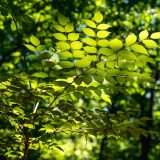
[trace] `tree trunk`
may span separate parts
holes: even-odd
[[[99,159],[100,160],[107,160],[107,158],[108,157],[104,156],[104,150],[106,146],[107,142],[107,136],[106,136],[104,137],[103,137],[100,148]]]

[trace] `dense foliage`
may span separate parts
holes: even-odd
[[[153,156],[160,146],[154,140],[159,138],[158,130],[159,110],[158,92],[159,88],[159,46],[160,32],[155,31],[151,33],[147,30],[154,30],[145,25],[141,27],[139,33],[135,29],[135,33],[128,33],[128,29],[133,31],[139,24],[138,20],[134,20],[138,24],[132,27],[121,19],[123,6],[119,4],[120,8],[115,8],[116,1],[110,6],[115,11],[115,15],[109,19],[109,23],[106,23],[105,14],[111,14],[98,6],[106,4],[100,1],[96,3],[97,9],[102,11],[97,11],[92,15],[87,11],[91,9],[96,5],[91,1],[91,6],[87,8],[87,5],[74,1],[71,4],[79,9],[79,14],[74,11],[69,12],[69,10],[59,2],[54,4],[60,4],[59,9],[63,7],[66,13],[62,13],[53,6],[52,2],[47,0],[43,2],[37,1],[33,4],[16,0],[12,2],[4,0],[0,2],[1,8],[1,32],[2,38],[1,56],[0,99],[0,112],[1,116],[0,135],[1,139],[0,146],[0,156],[4,159],[91,159],[100,159],[122,159],[126,158],[133,159],[140,157],[140,159],[153,159],[159,157],[158,152]],[[79,7],[82,5],[86,6],[82,10],[86,7],[85,12],[81,12]],[[141,157],[137,147],[140,140],[141,146]],[[116,31],[121,25],[125,25],[125,34],[122,28]],[[79,144],[77,136],[81,138],[82,146]],[[128,23],[131,23],[134,16],[130,16]],[[114,19],[118,12],[119,19],[115,20]],[[53,21],[54,14],[59,14]],[[84,145],[84,153],[80,148]],[[6,33],[7,39],[2,36]],[[51,13],[51,7],[55,8]],[[150,150],[153,153],[148,156]],[[134,12],[132,8],[131,13]]]

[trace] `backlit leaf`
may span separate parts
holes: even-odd
[[[67,33],[70,32],[74,31],[74,28],[73,23],[70,23],[65,26],[65,30]]]
[[[54,27],[57,31],[61,32],[65,32],[65,29],[60,25],[54,25]]]
[[[86,52],[91,53],[97,53],[97,49],[95,47],[85,46],[84,49]]]
[[[152,40],[147,39],[142,41],[146,46],[151,47],[157,47],[157,43],[153,40]]]
[[[122,48],[123,46],[123,45],[122,41],[116,38],[110,41],[110,47],[114,50],[116,51]]]
[[[83,42],[87,44],[92,46],[96,46],[97,43],[94,39],[90,38],[83,38],[83,40],[82,38]]]
[[[79,33],[69,33],[68,36],[68,40],[73,41],[75,41],[79,39]]]
[[[35,72],[35,73],[31,75],[34,77],[40,78],[44,78],[48,77],[48,74],[44,72]]]
[[[84,20],[87,25],[92,28],[96,28],[96,26],[95,22],[94,22],[91,20]]]
[[[31,43],[35,46],[41,45],[40,44],[40,42],[38,38],[33,35],[30,37],[30,39]]]
[[[103,94],[101,94],[101,97],[102,99],[110,104],[112,104],[111,100],[109,95]]]
[[[107,56],[112,55],[114,53],[113,50],[112,50],[108,48],[101,48],[99,51],[99,53]]]
[[[131,49],[136,52],[146,54],[148,54],[147,50],[141,45],[137,44],[133,44],[132,46],[131,44]]]
[[[106,31],[98,31],[97,33],[97,37],[102,38],[107,38],[105,37],[109,36],[110,32]]]
[[[108,47],[109,45],[109,41],[105,39],[101,39],[103,40],[98,40],[98,46],[104,47]]]
[[[67,61],[61,61],[58,63],[61,67],[66,68],[71,68],[75,65],[71,62]]]
[[[64,16],[60,14],[58,16],[58,20],[59,24],[63,26],[67,24],[69,21],[69,19]]]
[[[89,28],[83,28],[82,31],[88,36],[95,37],[95,33],[94,30],[93,30]]]
[[[147,38],[149,34],[147,30],[143,30],[145,31],[141,31],[139,35],[139,37],[141,41]]]
[[[80,50],[74,50],[73,53],[73,57],[78,58],[84,58],[85,56],[84,51]]]
[[[150,38],[155,39],[160,39],[160,32],[156,32],[152,34],[151,34]]]
[[[94,15],[94,17],[93,17],[96,22],[99,23],[103,20],[103,16],[100,12],[96,12]]]
[[[26,47],[31,51],[36,51],[36,49],[33,45],[25,44],[23,45]]]
[[[70,49],[70,45],[66,42],[58,42],[57,45],[60,49],[65,50],[66,50]]]
[[[60,33],[56,33],[52,35],[58,40],[63,41],[67,40],[66,36],[64,34]]]
[[[97,27],[97,29],[102,30],[109,29],[107,28],[113,27],[111,25],[107,24],[99,24]]]
[[[79,41],[75,41],[71,43],[71,48],[74,49],[81,49],[83,44],[81,44],[83,43]]]
[[[83,58],[85,59],[78,60],[75,62],[75,66],[76,66],[80,68],[89,67],[91,62],[91,60],[87,58]]]
[[[128,35],[126,39],[126,44],[129,46],[136,42],[137,40],[137,38],[135,34],[130,34],[132,35]]]

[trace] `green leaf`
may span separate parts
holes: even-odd
[[[75,41],[79,39],[79,33],[69,33],[68,36],[68,40],[73,41]]]
[[[95,37],[95,33],[94,30],[93,30],[89,28],[83,28],[82,31],[88,36]]]
[[[92,77],[88,75],[87,77],[83,77],[83,79],[82,79],[85,84],[89,85],[92,81]]]
[[[139,37],[141,41],[147,38],[149,34],[147,30],[143,30],[145,31],[141,31],[139,35]]]
[[[67,24],[69,21],[69,19],[64,16],[60,14],[58,16],[58,20],[59,24],[63,26]]]
[[[63,41],[67,40],[66,36],[64,34],[60,33],[56,33],[52,35],[58,40]]]
[[[84,51],[80,50],[74,50],[73,53],[73,57],[78,58],[84,58],[85,56],[85,55]]]
[[[91,60],[87,58],[83,58],[82,60],[78,60],[75,62],[75,66],[76,66],[80,68],[89,67],[91,62]]]
[[[109,36],[110,32],[106,31],[98,31],[97,33],[97,37],[100,38],[107,38],[105,37]]]
[[[97,49],[95,47],[85,46],[84,49],[86,52],[91,53],[97,53]]]
[[[74,28],[73,23],[70,23],[65,26],[65,31],[68,33],[74,31]]]
[[[110,24],[99,24],[97,27],[97,29],[101,30],[105,30],[113,26],[109,25]]]
[[[30,39],[31,43],[35,46],[39,46],[40,44],[40,42],[38,38],[33,35],[30,37]]]
[[[71,52],[65,51],[61,51],[63,52],[58,52],[58,56],[59,55],[61,59],[65,59],[72,58],[73,57]]]
[[[105,69],[104,64],[105,66],[105,62],[102,61],[96,64],[97,68],[102,69],[100,70],[104,70]]]
[[[31,75],[34,77],[40,78],[44,78],[48,77],[48,74],[44,72],[35,72],[35,73]]]
[[[101,94],[101,97],[102,99],[110,104],[112,104],[111,100],[109,95],[103,94]]]
[[[64,153],[64,151],[61,147],[57,146],[54,146],[61,151],[63,151]]]
[[[92,46],[96,46],[97,43],[94,39],[90,38],[83,38],[82,41],[87,44]]]
[[[110,47],[115,51],[116,51],[122,48],[123,46],[123,45],[122,41],[116,38],[110,41]]]
[[[160,32],[156,32],[152,34],[151,34],[150,38],[155,39],[160,39]]]
[[[65,50],[66,50],[70,49],[70,45],[66,42],[58,42],[57,45],[60,49]]]
[[[152,40],[147,39],[142,41],[146,46],[151,47],[157,47],[157,43],[153,40]]]
[[[132,35],[128,35],[126,39],[126,44],[129,46],[136,42],[137,40],[137,38],[135,34],[130,34]]]
[[[84,20],[84,21],[88,26],[92,28],[96,28],[96,26],[95,22],[94,22],[91,20]]]
[[[101,48],[99,51],[99,53],[104,55],[109,56],[113,54],[114,53],[113,50],[112,50],[108,48]]]
[[[36,49],[33,45],[25,44],[23,45],[26,47],[31,51],[36,51]]]
[[[148,53],[146,49],[141,45],[137,44],[133,44],[132,46],[131,44],[131,49],[136,52],[146,54],[148,55]]]
[[[101,39],[103,40],[98,40],[98,46],[104,47],[108,47],[109,45],[109,41],[105,39]]]
[[[58,31],[61,32],[65,32],[65,29],[60,25],[56,25],[52,26]]]
[[[88,98],[91,98],[92,94],[92,92],[88,90],[84,91],[83,90],[83,94]]]
[[[24,127],[26,127],[30,129],[34,129],[36,127],[32,124],[28,124],[26,123],[25,122]]]
[[[103,16],[100,12],[96,12],[94,15],[94,17],[93,17],[96,22],[99,23],[103,20]]]
[[[61,61],[58,63],[61,67],[66,68],[71,68],[75,65],[71,62],[67,61]]]
[[[46,46],[44,45],[39,45],[36,50],[39,52],[41,52],[45,50],[46,48]]]
[[[71,48],[74,49],[81,49],[83,44],[81,44],[83,43],[79,41],[75,41],[71,43]]]

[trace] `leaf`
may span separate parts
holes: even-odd
[[[48,77],[48,74],[44,72],[35,72],[35,73],[31,75],[34,77],[40,78],[44,78]]]
[[[68,40],[73,41],[75,41],[79,39],[79,33],[69,33],[68,36]]]
[[[110,47],[115,51],[116,51],[122,48],[123,47],[123,43],[121,42],[122,41],[116,38],[110,41]]]
[[[88,26],[92,28],[96,28],[96,26],[95,22],[94,22],[91,20],[84,20],[84,21]]]
[[[107,38],[105,37],[109,36],[110,32],[106,31],[98,31],[97,33],[97,37],[100,38]]]
[[[150,38],[155,39],[160,39],[160,32],[156,32],[152,34],[151,34]]]
[[[110,104],[112,104],[111,100],[109,95],[103,94],[101,94],[101,97],[102,99]]]
[[[84,49],[86,52],[91,53],[97,53],[97,49],[95,47],[85,46]]]
[[[128,35],[126,39],[126,44],[129,46],[136,42],[137,40],[137,38],[135,34],[130,34],[132,35]]]
[[[38,38],[33,35],[30,37],[30,39],[31,43],[35,46],[39,46],[40,44],[40,42]]]
[[[66,36],[64,34],[60,33],[56,33],[52,35],[58,40],[63,41],[67,40]]]
[[[36,51],[36,49],[33,45],[25,44],[23,45],[26,47],[31,51]]]
[[[26,123],[25,122],[24,127],[26,127],[30,129],[34,129],[36,127],[32,124],[28,124]]]
[[[65,30],[67,33],[70,32],[74,31],[74,28],[73,23],[70,23],[65,26]]]
[[[144,40],[142,41],[146,46],[151,47],[157,47],[157,43],[153,40],[146,39],[148,40]]]
[[[137,44],[133,44],[132,46],[131,44],[131,49],[136,52],[146,54],[148,55],[148,53],[146,49],[141,45]]]
[[[92,46],[96,46],[97,43],[94,39],[90,38],[83,38],[82,41],[87,44]]]
[[[67,24],[69,21],[70,20],[63,15],[61,14],[58,15],[58,20],[59,24],[63,26]]]
[[[101,39],[103,40],[98,40],[98,46],[104,47],[108,47],[109,45],[109,41],[105,39]]]
[[[67,61],[62,61],[58,63],[61,67],[66,68],[71,68],[75,65],[71,62]]]
[[[41,52],[45,50],[46,48],[46,46],[44,45],[39,45],[36,50],[39,52]]]
[[[65,29],[60,25],[56,25],[52,26],[58,31],[61,32],[65,32]]]
[[[80,50],[74,50],[73,53],[73,57],[78,58],[84,58],[85,56],[84,51]]]
[[[95,33],[94,30],[93,30],[89,28],[83,28],[82,31],[88,36],[95,37]]]
[[[99,51],[99,53],[107,56],[112,55],[114,53],[113,50],[112,50],[108,48],[101,48]]]
[[[91,62],[91,60],[87,58],[83,58],[82,60],[78,60],[75,62],[75,66],[76,66],[80,68],[89,67],[89,66]]]
[[[64,151],[61,147],[57,146],[54,146],[61,151],[63,151],[64,153]]]
[[[99,23],[103,20],[103,16],[100,12],[96,12],[94,15],[94,17],[93,17],[96,22]]]
[[[60,49],[65,50],[66,50],[70,49],[70,45],[66,42],[58,42],[57,45]]]
[[[139,37],[141,41],[147,38],[149,34],[147,30],[143,30],[145,31],[141,31],[139,35]]]
[[[83,44],[81,44],[83,43],[79,41],[75,41],[71,43],[71,48],[74,49],[81,49]]]
[[[99,24],[97,27],[97,29],[102,30],[109,29],[107,28],[113,27],[111,25],[107,24]]]
[[[63,52],[59,52],[58,55],[59,55],[61,59],[65,59],[72,58],[73,57],[71,53],[72,52],[65,51],[61,51]]]

